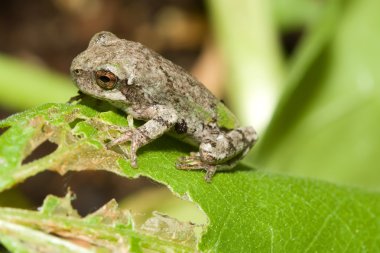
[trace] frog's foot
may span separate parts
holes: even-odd
[[[117,138],[116,138],[111,141],[106,145],[108,149],[109,149],[117,145],[119,145],[132,140],[133,133],[133,129],[126,129],[128,130],[124,131],[122,135]]]
[[[130,163],[133,168],[137,168],[137,160],[136,162],[137,157],[136,154],[137,150],[141,145],[138,138],[141,134],[134,127],[133,121],[133,117],[130,115],[128,115],[127,118],[128,123],[128,127],[122,126],[117,126],[113,125],[107,127],[111,129],[111,130],[120,132],[123,133],[119,137],[114,139],[108,143],[107,143],[105,148],[110,149],[115,146],[119,145],[119,147],[122,151],[126,157],[126,158],[130,160]],[[123,144],[127,142],[131,142],[130,152],[126,149],[122,144]]]
[[[206,170],[205,180],[208,182],[211,182],[211,180],[217,169],[217,165],[213,165],[209,164],[206,163],[201,160],[199,152],[191,152],[189,156],[181,157],[178,161],[176,165],[177,169],[186,170]]]
[[[202,169],[204,168],[199,167],[199,163],[201,163],[200,156],[199,152],[191,152],[189,156],[184,156],[179,158],[177,163],[176,166],[180,169],[189,170]]]
[[[71,104],[82,99],[84,97],[84,93],[83,93],[80,91],[78,91],[78,95],[71,97],[67,102],[67,104]]]
[[[133,168],[137,168],[137,157],[136,153],[139,146],[140,146],[139,139],[139,132],[135,130],[137,129],[131,128],[130,128],[125,131],[124,131],[122,135],[108,143],[107,144],[105,148],[110,149],[115,146],[123,144],[127,142],[131,142],[131,144],[129,152],[124,148],[120,146],[120,147],[125,154],[126,158],[130,160],[130,163]]]

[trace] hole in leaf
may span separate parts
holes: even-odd
[[[20,190],[19,188],[15,187],[16,188],[9,189],[1,192],[0,195],[0,206],[3,207],[25,208],[30,208],[30,202]],[[0,252],[4,252],[2,251],[0,250]]]
[[[86,121],[83,119],[78,118],[73,121],[69,123],[70,128],[73,129],[74,129],[77,124],[83,121]]]
[[[155,189],[161,187],[161,185],[146,178],[141,177],[137,179],[130,179],[122,177],[106,171],[83,171],[79,172],[70,172],[65,175],[65,180],[70,187],[72,191],[76,196],[72,203],[74,208],[78,210],[79,214],[84,215],[91,213],[97,210],[112,199],[115,199],[118,203],[122,202],[125,198],[138,192],[142,189]]]
[[[53,171],[44,171],[34,176],[27,179],[27,180],[13,188],[13,189],[23,192],[24,197],[28,199],[30,204],[31,204],[30,208],[35,209],[41,206],[45,197],[50,194],[62,197],[66,194],[66,190],[67,186],[64,185],[63,180],[64,177]]]
[[[25,158],[24,159],[22,163],[23,164],[25,164],[41,158],[52,153],[57,149],[58,145],[47,140],[41,144],[35,149],[34,149],[32,153]]]
[[[72,202],[73,209],[74,207],[82,217],[97,210],[112,199],[117,201],[121,210],[131,210],[136,226],[143,227],[155,235],[164,235],[172,237],[172,234],[176,235],[180,228],[182,236],[185,231],[180,223],[174,221],[184,222],[185,228],[190,228],[187,240],[191,243],[194,238],[200,238],[204,231],[203,224],[207,224],[207,216],[199,209],[197,205],[189,201],[178,198],[166,187],[158,183],[147,178],[142,177],[135,179],[130,179],[124,178],[109,172],[101,171],[92,171],[70,172],[63,176],[61,176],[54,172],[46,171],[28,179],[22,184],[15,188],[21,190],[30,201],[34,207],[28,206],[33,209],[42,205],[43,201],[49,193],[59,197],[63,197],[67,194],[67,189],[70,188],[76,198]],[[152,218],[157,218],[155,214],[156,211],[162,214],[160,218],[161,222],[159,227],[156,226],[157,220],[153,222]],[[166,227],[161,228],[162,223],[172,229],[167,231]]]
[[[116,199],[119,203],[126,197],[143,189],[159,189],[161,185],[146,178],[142,177],[135,179],[129,179],[104,171],[90,171],[70,172],[62,176],[55,172],[49,171],[45,171],[28,179],[15,188],[21,190],[31,202],[35,208],[41,206],[45,197],[49,194],[64,197],[69,187],[76,197],[72,203],[74,208],[78,210],[79,214],[83,216],[87,214],[92,213],[112,199]]]

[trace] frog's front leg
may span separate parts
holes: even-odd
[[[210,182],[212,177],[217,170],[223,170],[232,168],[246,155],[257,139],[256,131],[251,127],[240,128],[234,129],[228,132],[218,131],[215,134],[215,129],[212,135],[206,137],[201,143],[199,148],[199,152],[193,153],[186,157],[181,158],[177,164],[178,169],[193,170],[202,169],[206,170],[206,174],[205,178],[207,182]]]
[[[176,122],[178,117],[176,111],[170,107],[159,105],[155,105],[153,106],[136,109],[132,111],[132,117],[143,120],[147,120],[147,122],[141,126],[137,128],[129,128],[119,137],[111,141],[106,147],[110,147],[130,141],[131,142],[130,151],[128,156],[132,167],[137,167],[136,157],[136,153],[139,148],[145,145],[155,139],[159,137],[171,128]]]

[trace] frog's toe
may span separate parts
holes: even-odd
[[[205,180],[208,182],[211,182],[211,180],[217,169],[216,165],[207,164],[200,160],[200,158],[199,154],[193,155],[192,154],[189,156],[181,157],[178,161],[176,165],[177,169],[186,170],[206,170]]]
[[[201,165],[203,164],[201,160],[200,161],[200,157],[199,153],[192,152],[189,156],[180,157],[177,162],[176,166],[178,169],[187,170],[199,169],[203,169],[203,167]]]
[[[125,132],[119,137],[114,139],[105,145],[108,150],[117,145],[122,144],[126,142],[131,141],[133,135],[133,131],[131,130],[129,130]]]
[[[131,152],[129,155],[129,157],[130,163],[132,168],[136,168],[138,167],[137,162],[137,157],[135,153]]]
[[[201,169],[207,170],[210,168],[208,167],[213,167],[213,165],[208,164],[201,160],[200,155],[198,152],[191,152],[189,156],[185,156],[178,159],[178,161],[176,165],[177,169],[188,170],[203,170]]]
[[[217,169],[217,166],[210,166],[206,169],[206,173],[205,178],[206,182],[210,183]]]

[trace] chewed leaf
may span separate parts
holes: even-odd
[[[101,169],[105,167],[109,170],[117,172],[116,160],[122,155],[104,149],[103,142],[109,136],[107,132],[99,132],[96,127],[103,130],[105,123],[98,119],[97,124],[93,123],[103,114],[81,105],[73,106],[62,104],[58,105],[50,104],[23,113],[17,114],[0,122],[0,126],[11,126],[0,138],[0,163],[1,167],[0,190],[8,189],[14,185],[23,181],[27,178],[47,169],[54,170],[62,174],[66,173],[68,170]],[[22,165],[24,158],[46,140],[58,145],[58,148],[50,154],[37,160]]]
[[[22,210],[10,208],[0,208],[0,232],[4,233],[8,236],[1,236],[0,240],[8,249],[18,251],[29,247],[29,253],[31,249],[41,248],[37,252],[85,252],[97,250],[109,252],[142,252],[148,249],[153,249],[164,252],[171,248],[181,252],[191,252],[189,248],[165,238],[152,237],[147,233],[140,232],[134,228],[132,217],[129,212],[119,209],[116,202],[112,200],[94,213],[82,218],[75,212],[70,203],[72,197],[70,191],[64,198],[60,198],[53,196],[49,196],[45,199],[44,203],[39,212]]]
[[[116,201],[113,199],[106,204],[95,212],[86,216],[85,219],[88,221],[92,221],[97,220],[102,222],[106,224],[113,225],[124,226],[129,228],[132,229],[134,225],[133,222],[132,216],[131,216],[130,212],[124,210],[120,210]]]
[[[205,182],[203,172],[177,170],[174,165],[179,157],[187,154],[192,149],[182,143],[164,136],[138,151],[138,169],[133,169],[122,153],[105,149],[105,143],[121,134],[119,130],[128,125],[127,119],[112,111],[96,110],[84,105],[71,105],[49,104],[11,117],[1,122],[0,126],[10,127],[0,138],[0,189],[4,190],[47,168],[63,173],[82,170],[107,170],[125,177],[133,177],[146,176],[167,186],[175,195],[183,197],[197,204],[208,218],[208,223],[200,226],[203,230],[200,240],[194,239],[193,226],[159,214],[147,221],[142,229],[135,228],[131,217],[128,212],[120,211],[115,202],[110,202],[98,211],[84,218],[77,217],[68,204],[69,197],[61,203],[51,198],[47,200],[42,213],[4,208],[0,210],[0,221],[16,223],[54,234],[87,242],[96,247],[140,252],[144,249],[161,249],[162,251],[193,252],[197,250],[216,252],[237,252],[270,251],[294,252],[306,250],[324,252],[332,250],[340,252],[349,249],[353,251],[376,251],[380,246],[380,240],[377,236],[380,232],[380,194],[306,179],[300,179],[258,171],[239,165],[233,171],[217,173],[210,184]],[[45,140],[58,144],[57,149],[46,156],[22,165],[23,158]],[[9,237],[3,243],[8,247]],[[23,129],[28,130],[22,134]]]
[[[142,225],[141,230],[149,234],[157,236],[160,238],[172,241],[176,241],[195,247],[197,241],[194,229],[196,226],[195,224],[188,222],[182,222],[178,220],[167,215],[156,212],[153,212],[153,217],[149,219]]]
[[[79,217],[79,215],[77,211],[72,207],[71,202],[74,197],[73,196],[71,192],[69,191],[64,198],[60,198],[50,195],[46,197],[41,208],[40,207],[40,211],[42,214],[51,215],[59,215],[64,216]]]

